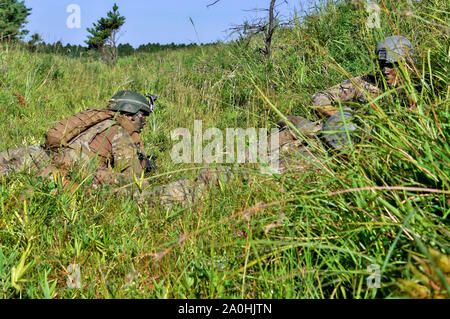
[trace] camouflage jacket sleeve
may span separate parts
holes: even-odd
[[[142,166],[139,160],[137,155],[138,149],[134,143],[131,137],[125,129],[119,126],[117,133],[112,140],[112,149],[113,165],[116,171],[122,173],[132,176],[134,174],[140,176],[143,170]]]
[[[316,106],[333,105],[339,102],[354,102],[364,104],[368,102],[367,98],[367,94],[373,97],[375,97],[381,94],[381,90],[375,85],[375,81],[373,77],[365,75],[365,76],[356,77],[347,80],[326,90],[314,94],[311,99],[312,105]]]

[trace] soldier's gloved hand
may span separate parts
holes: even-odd
[[[155,172],[157,171],[157,167],[156,164],[152,161],[153,157],[149,156],[146,157],[146,162],[145,171],[148,173],[153,171]]]
[[[153,170],[156,172],[157,168],[156,164],[152,161],[154,159],[150,156],[146,156],[142,153],[141,152],[137,152],[138,158],[141,163],[141,164],[147,174]]]

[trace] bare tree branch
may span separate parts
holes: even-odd
[[[221,1],[219,0],[215,0],[215,1],[205,6],[208,7],[212,6],[219,2]]]
[[[233,25],[227,30],[231,33],[228,35],[238,34],[241,39],[257,34],[264,33],[264,48],[260,48],[259,51],[264,54],[266,58],[270,58],[271,54],[271,47],[273,35],[276,29],[281,26],[291,25],[292,21],[286,21],[286,19],[282,20],[278,18],[280,14],[276,9],[284,4],[288,4],[288,0],[282,0],[277,3],[277,0],[270,0],[269,8],[257,8],[249,10],[243,10],[249,12],[268,12],[268,17],[260,18],[256,18],[250,21],[246,20],[241,24],[237,25]],[[215,0],[215,1],[206,6],[211,7],[222,0]]]

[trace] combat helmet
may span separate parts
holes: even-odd
[[[353,143],[354,134],[357,130],[357,126],[353,122],[354,116],[351,110],[345,107],[342,116],[340,112],[339,112],[331,116],[324,124],[322,130],[322,135],[326,143],[334,149],[340,149],[350,144],[347,133],[347,130]]]
[[[379,42],[376,47],[375,52],[377,56],[379,61],[383,63],[390,64],[398,63],[404,61],[408,58],[408,53],[412,58],[413,54],[413,48],[410,40],[405,37],[401,36],[390,36]]]
[[[152,113],[156,106],[154,103],[157,99],[157,95],[147,94],[145,97],[139,93],[132,91],[128,90],[124,90],[116,93],[109,101],[108,108],[114,111],[118,111],[133,114],[142,111],[146,117],[151,113]]]

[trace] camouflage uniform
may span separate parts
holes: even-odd
[[[133,175],[140,176],[144,169],[137,156],[137,152],[142,152],[143,148],[135,143],[130,134],[113,120],[106,120],[93,126],[72,140],[70,144],[57,150],[49,150],[37,145],[23,147],[0,152],[0,175],[6,175],[14,171],[37,172],[39,176],[47,176],[56,171],[64,172],[75,166],[82,168],[94,167],[94,187],[104,184],[115,185],[120,185],[132,180]]]
[[[57,168],[67,169],[74,165],[81,167],[87,167],[89,163],[95,167],[94,176],[94,186],[105,184],[114,185],[120,185],[132,179],[133,175],[140,176],[144,169],[137,156],[137,152],[143,152],[143,145],[136,145],[129,132],[117,123],[115,120],[110,119],[99,123],[90,128],[72,140],[68,146],[62,148],[53,155],[53,163]]]
[[[287,124],[284,120],[280,121],[278,125],[280,129],[278,133],[278,137],[279,143],[278,148],[269,150],[269,160],[276,153],[278,160],[278,167],[280,172],[284,172],[288,169],[298,171],[304,170],[310,168],[314,159],[311,155],[311,151],[308,145],[317,143],[317,140],[310,138],[322,130],[322,121],[312,122],[300,116],[287,116],[287,118],[304,137],[309,138],[307,143],[291,128]],[[268,143],[272,140],[273,136],[269,136]]]
[[[67,178],[67,171],[75,167],[80,170],[87,169],[88,173],[93,174],[93,187],[97,188],[103,185],[112,186],[113,192],[128,196],[133,196],[141,201],[145,201],[153,206],[156,201],[169,208],[178,203],[189,204],[198,201],[211,186],[218,185],[219,181],[227,181],[231,176],[230,170],[221,168],[217,169],[202,169],[195,178],[178,180],[161,186],[149,187],[149,183],[145,179],[140,191],[134,184],[134,177],[141,178],[144,169],[137,156],[137,151],[142,152],[142,145],[136,145],[136,139],[131,137],[127,130],[120,126],[113,120],[106,120],[93,126],[72,140],[67,147],[63,147],[54,152],[37,145],[21,147],[21,148],[0,152],[0,175],[6,175],[16,171],[24,171],[28,173],[36,173],[40,176],[45,177],[55,174],[66,177],[63,180],[63,187],[70,191],[78,186]],[[89,163],[95,168],[93,172],[89,172]]]
[[[313,106],[318,106],[335,105],[340,102],[354,102],[362,104],[368,103],[368,95],[374,98],[382,93],[382,91],[377,84],[375,77],[370,75],[362,75],[364,76],[355,77],[347,80],[326,90],[316,93],[312,96],[311,101]]]
[[[383,93],[375,76],[368,75],[356,77],[346,80],[341,83],[323,91],[314,94],[311,99],[311,103],[314,107],[318,107],[330,105],[335,106],[340,103],[351,102],[362,104],[368,103],[369,97],[373,99]],[[358,127],[354,122],[353,110],[344,105],[342,115],[340,111],[330,116],[330,117],[323,126],[322,135],[326,143],[334,149],[339,149],[347,146],[350,142],[348,138],[347,131],[352,133],[352,139],[355,138],[355,133],[358,129]]]
[[[335,112],[336,108],[327,110],[327,106],[334,106],[342,102],[354,102],[362,104],[368,103],[370,97],[374,98],[378,96],[382,93],[380,86],[382,80],[370,75],[365,75],[347,80],[324,91],[314,94],[311,100],[313,107],[318,107],[319,111],[330,117],[324,125],[322,134],[325,140],[332,148],[337,149],[344,147],[349,144],[348,133],[351,132],[353,141],[354,132],[359,128],[352,121],[354,118],[353,111],[344,105],[343,112]],[[402,36],[391,36],[379,41],[375,49],[375,52],[384,80],[389,87],[398,87],[398,73],[396,70],[396,65],[415,61],[414,56],[413,47],[409,39]],[[368,129],[363,123],[362,129],[367,133]],[[403,94],[400,89],[398,93]]]
[[[203,196],[212,187],[218,186],[220,182],[224,183],[230,180],[233,176],[231,168],[212,168],[202,169],[196,177],[191,179],[182,179],[160,186],[145,190],[139,194],[134,193],[142,200],[146,200],[151,205],[155,202],[159,202],[167,207],[171,207],[175,204],[183,203],[184,204],[191,204],[200,200]]]
[[[354,77],[323,91],[314,94],[311,99],[311,105],[321,107],[319,106],[335,105],[339,103],[352,102],[362,104],[368,103],[368,96],[374,98],[383,92],[378,86],[375,76],[365,75],[357,77]],[[305,142],[282,120],[279,124],[280,128],[279,135],[279,166],[281,171],[285,170],[289,167],[295,170],[301,170],[311,166],[310,160],[312,159],[310,150]],[[316,122],[312,122],[300,116],[287,116],[288,120],[304,135],[310,137],[319,133],[323,135],[326,142],[335,147],[342,146],[348,144],[346,133],[338,133],[326,134],[330,131],[346,131],[342,122],[342,115],[339,113],[334,115],[324,124],[320,121]],[[350,132],[357,129],[351,122],[353,116],[350,108],[344,106],[344,116],[347,120],[347,128]],[[316,143],[315,139],[310,139],[308,144]],[[305,156],[297,156],[301,153]]]
[[[19,148],[2,151],[0,153],[0,175],[6,176],[14,171],[26,171],[29,173],[40,170],[49,164],[50,158],[45,150],[41,146],[37,145],[30,146],[26,146]]]

